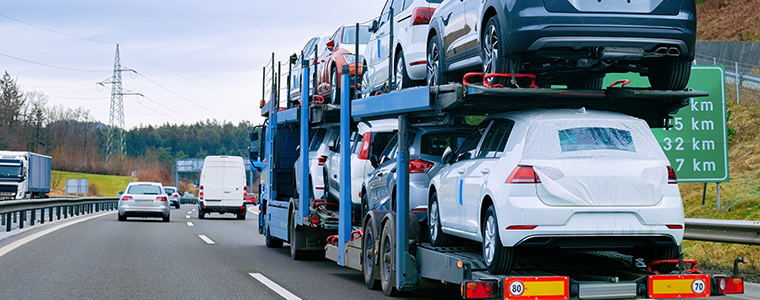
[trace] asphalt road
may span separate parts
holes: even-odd
[[[191,204],[172,210],[171,222],[165,223],[156,218],[130,218],[125,222],[118,222],[115,212],[99,213],[33,227],[11,235],[0,236],[0,293],[0,299],[259,299],[388,299],[379,291],[369,291],[364,286],[362,273],[341,267],[330,261],[291,261],[288,245],[278,249],[265,248],[263,236],[256,231],[256,215],[250,213],[245,221],[236,220],[233,215],[211,214],[201,221]],[[458,287],[452,286],[448,288],[415,292],[409,299],[460,299]],[[20,244],[29,238],[77,220],[81,221]],[[17,247],[7,252],[9,246]]]
[[[333,261],[291,261],[288,245],[278,249],[266,248],[262,234],[257,233],[255,208],[250,207],[247,221],[236,220],[233,215],[207,215],[205,220],[199,220],[192,204],[172,210],[171,222],[165,223],[156,218],[131,218],[125,222],[118,222],[115,212],[99,213],[33,227],[8,234],[0,234],[0,299],[389,299],[380,292],[365,289],[361,272],[338,266]],[[460,299],[458,286],[436,285],[435,289],[419,290],[402,299]],[[760,299],[760,285],[747,285],[747,294],[717,298],[730,300],[739,299]]]

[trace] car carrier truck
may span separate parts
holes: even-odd
[[[743,293],[743,279],[736,274],[732,277],[715,277],[698,272],[695,260],[684,259],[681,252],[678,259],[632,263],[609,253],[582,253],[572,257],[549,255],[529,256],[521,262],[523,267],[506,275],[493,275],[486,271],[480,246],[476,243],[464,242],[452,247],[435,247],[426,241],[408,205],[409,152],[406,138],[399,138],[397,211],[371,211],[353,223],[351,201],[341,201],[336,205],[296,195],[310,195],[308,185],[302,185],[298,193],[294,193],[293,164],[299,156],[308,157],[309,126],[325,122],[339,122],[341,140],[348,141],[353,122],[391,117],[399,119],[398,134],[402,137],[408,134],[408,127],[420,122],[447,122],[452,116],[485,114],[533,108],[582,108],[620,112],[645,120],[651,128],[668,128],[671,113],[688,104],[689,98],[708,95],[699,91],[663,91],[648,89],[611,87],[601,90],[575,90],[544,88],[510,88],[488,87],[487,83],[469,82],[480,74],[470,76],[461,83],[411,88],[363,99],[342,102],[339,106],[320,103],[305,98],[299,106],[281,107],[274,95],[262,108],[261,113],[267,121],[253,130],[264,134],[251,134],[252,144],[251,161],[261,161],[262,171],[259,232],[265,235],[267,247],[281,247],[285,242],[290,243],[292,259],[299,259],[324,256],[338,264],[364,273],[365,283],[369,289],[382,288],[384,294],[391,296],[419,289],[430,284],[455,284],[460,286],[461,296],[466,299],[616,299],[647,298],[706,298],[712,295]],[[350,159],[341,159],[341,183],[350,182]],[[658,264],[676,264],[676,271],[661,275],[651,269]],[[349,75],[343,75],[343,99],[349,99]],[[350,184],[340,184],[341,199],[350,199]],[[340,153],[344,158],[350,155],[349,143],[340,143]],[[303,159],[301,169],[309,171],[308,160]],[[301,182],[308,182],[308,172],[302,172]],[[309,62],[303,62],[304,72],[308,75]],[[301,86],[308,86],[307,77]]]
[[[31,152],[21,151],[0,151],[0,200],[10,200],[36,198],[46,198],[50,191],[51,177],[51,157]]]

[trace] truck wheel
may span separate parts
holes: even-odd
[[[483,231],[483,241],[482,245],[483,249],[483,255],[488,271],[492,274],[508,274],[512,269],[514,262],[514,250],[510,247],[503,247],[499,235],[499,229],[494,206],[492,204],[486,212]]]
[[[199,210],[198,211],[198,218],[200,219],[204,219],[205,217],[205,213],[203,211]]]
[[[379,239],[378,239],[380,232],[379,232],[381,217],[377,216],[373,211],[368,213],[367,221],[363,228],[364,235],[363,238],[362,259],[365,284],[368,289],[372,290],[376,290],[380,288],[379,275],[379,270],[376,250],[378,250]]]
[[[291,258],[294,260],[304,260],[307,256],[307,251],[297,249],[303,246],[299,242],[299,234],[296,229],[296,225],[293,216],[289,220],[289,228],[290,234],[289,232],[290,250]]]
[[[429,238],[433,246],[442,247],[451,245],[452,241],[452,237],[442,231],[441,227],[440,218],[439,207],[437,201],[437,192],[434,192],[431,197],[431,201],[428,218],[428,226]]]
[[[282,247],[283,243],[283,241],[275,237],[271,236],[269,227],[268,227],[264,230],[266,230],[265,237],[265,243],[266,247],[271,248],[278,248]]]
[[[389,296],[397,296],[399,292],[395,287],[396,282],[395,255],[395,218],[391,217],[384,223],[380,239],[380,246],[378,259],[379,261],[381,284],[384,295]]]

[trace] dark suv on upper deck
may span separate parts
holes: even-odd
[[[427,57],[428,83],[432,85],[459,80],[462,73],[475,70],[487,73],[527,73],[536,75],[539,87],[554,84],[566,85],[570,88],[601,89],[603,75],[612,72],[635,72],[648,77],[653,89],[678,90],[685,88],[690,74],[690,62],[694,59],[696,34],[696,8],[693,0],[446,0],[436,10],[430,22]]]

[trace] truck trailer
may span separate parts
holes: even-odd
[[[0,151],[0,200],[32,199],[41,198],[47,198],[50,191],[51,177],[51,157],[31,152],[23,151]]]
[[[465,79],[463,83],[411,88],[334,105],[305,100],[298,106],[280,107],[275,95],[261,108],[266,123],[253,130],[263,135],[252,134],[252,161],[261,161],[262,173],[259,232],[265,235],[268,247],[281,247],[285,242],[290,243],[293,260],[323,256],[341,265],[362,272],[368,289],[382,288],[384,295],[394,296],[436,284],[455,284],[460,286],[461,296],[466,299],[598,299],[705,298],[715,295],[743,293],[743,279],[735,274],[731,277],[711,276],[698,272],[695,260],[684,259],[679,250],[678,259],[625,263],[613,254],[583,253],[570,257],[547,254],[530,255],[520,263],[522,268],[505,275],[495,275],[487,272],[479,243],[461,241],[453,246],[437,247],[426,241],[408,204],[409,153],[406,136],[410,127],[417,123],[448,122],[455,116],[487,114],[534,108],[583,108],[619,112],[644,120],[652,128],[668,128],[674,112],[688,104],[689,98],[704,96],[708,93],[693,90],[669,91],[634,88],[610,87],[600,90],[576,90],[545,88],[508,88],[492,87]],[[302,184],[299,192],[293,192],[293,164],[298,156],[308,157],[309,126],[325,122],[339,123],[341,140],[348,141],[351,127],[355,122],[390,117],[397,118],[399,122],[398,186],[396,211],[372,210],[356,220],[349,200],[331,205],[324,200],[296,195],[310,195],[308,185]],[[350,182],[350,160],[341,158],[341,183]],[[340,184],[341,199],[351,199],[351,184]],[[343,99],[349,99],[349,75],[343,75]],[[674,271],[664,274],[655,271],[660,264],[675,265]],[[338,153],[346,158],[351,154],[349,143],[342,142]],[[309,171],[308,160],[303,159],[301,169]],[[308,172],[302,172],[301,182],[308,182]],[[308,73],[309,62],[303,62],[304,72]],[[469,74],[470,79],[481,75]],[[302,86],[308,86],[307,77]]]

